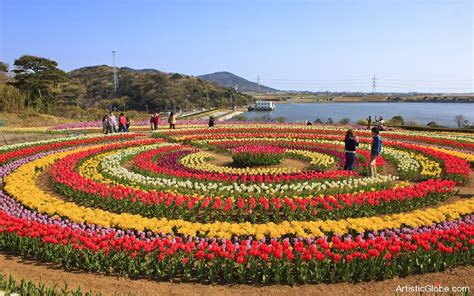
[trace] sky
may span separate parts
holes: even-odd
[[[469,0],[450,1],[426,0],[327,0],[323,1],[281,0],[178,0],[172,1],[126,0],[0,0],[0,59],[12,65],[14,60],[25,53],[52,59],[59,63],[59,67],[67,71],[86,66],[112,64],[112,50],[116,50],[116,64],[121,67],[158,69],[162,71],[198,75],[227,70],[256,83],[258,75],[262,84],[283,90],[338,91],[371,91],[373,75],[376,79],[376,90],[380,92],[430,91],[435,92],[474,92],[474,3]]]

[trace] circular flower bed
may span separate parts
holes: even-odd
[[[360,143],[354,172],[343,171],[345,130],[336,127],[291,125],[242,125],[232,124],[209,129],[203,125],[182,126],[178,129],[156,132],[151,138],[144,134],[74,137],[11,145],[0,147],[0,250],[60,264],[66,268],[88,272],[93,271],[163,280],[175,280],[207,283],[292,284],[381,280],[398,276],[440,271],[453,266],[473,264],[474,238],[474,198],[452,198],[467,181],[474,158],[474,136],[461,133],[430,134],[404,131],[383,132],[384,153],[377,161],[383,173],[373,179],[365,176],[369,159],[371,136],[366,130],[356,130]],[[304,168],[285,167],[285,162],[278,166],[237,168],[215,158],[230,151],[291,157],[308,163]]]
[[[241,167],[248,167],[259,166],[274,165],[282,163],[284,159],[285,149],[280,147],[263,145],[245,145],[237,147],[231,150],[232,154],[232,158],[235,165]]]

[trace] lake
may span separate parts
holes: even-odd
[[[245,112],[244,115],[250,119],[267,115],[274,117],[282,116],[285,117],[287,122],[293,122],[309,120],[313,122],[317,117],[326,122],[329,116],[336,122],[343,118],[349,118],[354,124],[357,120],[366,118],[370,115],[374,118],[382,115],[385,120],[392,118],[393,116],[400,115],[404,118],[405,122],[414,121],[422,125],[426,125],[429,121],[434,121],[440,125],[452,127],[457,127],[453,117],[459,114],[463,114],[472,124],[474,121],[474,104],[470,103],[403,103],[369,102],[361,102],[345,103],[287,103],[277,104],[275,111],[257,111]]]

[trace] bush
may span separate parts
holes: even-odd
[[[239,114],[231,118],[231,120],[238,121],[248,121],[247,115],[246,117],[244,114]]]
[[[368,123],[369,122],[365,119],[360,119],[355,122],[359,125],[367,125]]]
[[[339,124],[343,125],[347,125],[351,123],[349,122],[351,122],[349,118],[342,118],[339,122]]]
[[[325,123],[329,124],[333,124],[334,122],[335,121],[331,118],[328,118],[327,122]]]
[[[427,126],[432,127],[438,127],[439,126],[436,122],[432,121],[428,123]]]
[[[318,117],[315,121],[315,123],[319,124],[323,124],[323,121],[319,118]]]
[[[403,117],[399,115],[395,116],[393,116],[392,119],[389,120],[389,124],[392,125],[399,125],[397,126],[405,125],[405,123]]]

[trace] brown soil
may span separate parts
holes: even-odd
[[[277,285],[272,286],[226,285],[208,285],[184,283],[159,282],[141,279],[137,280],[127,278],[89,273],[65,271],[58,265],[42,263],[3,253],[0,253],[0,269],[3,273],[10,274],[17,280],[25,279],[37,282],[42,282],[49,286],[56,284],[61,288],[66,281],[69,288],[74,289],[80,286],[82,291],[91,290],[96,293],[100,292],[104,295],[122,295],[130,293],[134,295],[241,295],[355,295],[394,295],[398,286],[432,285],[453,286],[463,286],[474,287],[474,266],[460,267],[443,272],[411,276],[407,278],[397,278],[384,281],[352,284],[348,283],[333,284],[303,285],[294,287]]]

